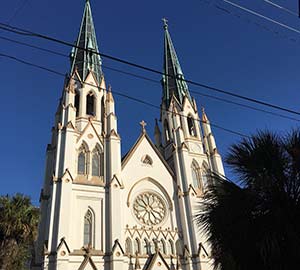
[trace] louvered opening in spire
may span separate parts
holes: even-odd
[[[98,47],[94,25],[92,15],[91,8],[89,0],[86,0],[85,6],[82,20],[78,37],[76,44],[77,48],[73,48],[71,55],[71,64],[72,62],[71,71],[71,75],[76,68],[82,80],[85,80],[90,70],[93,72],[99,84],[101,79],[102,74],[101,63],[101,59],[99,53]],[[88,49],[89,51],[84,50],[77,47]]]
[[[186,96],[191,99],[186,82],[184,81],[184,77],[177,55],[170,36],[168,29],[167,20],[163,18],[164,24],[164,28],[165,32],[164,39],[164,73],[162,82],[163,86],[163,102],[165,102],[168,108],[171,99],[173,95],[176,97],[180,104],[182,104],[184,96]]]

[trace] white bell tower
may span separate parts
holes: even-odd
[[[201,269],[201,258],[196,254],[199,254],[199,243],[205,242],[205,239],[201,239],[199,232],[193,221],[197,208],[197,204],[203,193],[212,184],[211,171],[224,176],[224,171],[221,157],[218,152],[216,145],[207,116],[203,110],[201,119],[195,100],[190,95],[187,85],[168,30],[167,22],[164,18],[164,28],[165,32],[164,43],[164,75],[162,80],[163,94],[161,108],[161,117],[162,133],[156,123],[155,132],[156,144],[175,173],[178,187],[179,209],[180,229],[182,232],[182,240],[184,244],[184,249],[189,255],[191,259],[189,263],[193,269]],[[185,264],[184,258],[182,264]]]
[[[39,226],[39,234],[36,249],[36,257],[32,266],[33,269],[56,269],[60,270],[77,269],[75,265],[88,269],[96,262],[104,265],[103,254],[110,253],[115,232],[109,229],[114,220],[110,212],[113,208],[117,211],[115,204],[111,202],[112,197],[118,203],[118,199],[110,189],[111,179],[120,173],[121,163],[120,138],[117,131],[117,121],[114,108],[114,101],[110,88],[107,92],[101,64],[91,10],[90,3],[86,0],[83,16],[77,41],[71,53],[71,68],[70,75],[66,77],[61,99],[56,113],[51,142],[47,147],[45,180],[40,198],[41,208],[41,220]],[[77,258],[86,258],[83,262]],[[94,257],[91,262],[91,253]]]

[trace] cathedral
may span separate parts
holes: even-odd
[[[207,270],[212,269],[211,251],[205,237],[195,225],[194,216],[197,210],[196,206],[204,192],[214,182],[210,176],[212,171],[224,176],[222,160],[217,148],[207,115],[203,109],[200,114],[195,101],[190,94],[168,29],[167,21],[164,19],[164,49],[161,109],[159,119],[154,128],[154,143],[146,131],[145,122],[141,121],[141,128],[135,143],[125,155],[121,157],[121,140],[118,131],[113,92],[106,84],[101,65],[102,61],[100,56],[93,22],[90,1],[86,0],[77,42],[71,52],[71,64],[70,71],[65,81],[60,101],[56,112],[51,141],[47,146],[45,178],[40,197],[41,214],[38,237],[35,248],[35,254],[31,266],[31,270],[151,270]]]

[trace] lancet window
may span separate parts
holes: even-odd
[[[95,114],[95,98],[93,93],[91,92],[87,95],[86,100],[86,113],[87,115],[91,115],[94,116]]]
[[[180,255],[179,256],[183,254],[183,249],[181,241],[178,239],[176,242],[176,255]]]
[[[140,254],[141,252],[140,245],[140,241],[137,237],[134,241],[134,252]]]
[[[170,238],[168,242],[169,242],[169,254],[173,254],[174,255],[175,254],[174,249],[174,243]]]
[[[77,168],[77,172],[79,175],[83,175],[87,174],[87,147],[84,145],[82,145],[79,150],[78,155]]]
[[[92,246],[93,244],[93,215],[91,211],[89,210],[88,210],[84,217],[84,246]]]
[[[165,239],[161,239],[160,244],[160,249],[161,253],[166,254],[167,253],[166,248],[166,244],[164,240]]]
[[[125,249],[127,254],[132,254],[132,242],[130,238],[128,237],[126,240],[125,245]]]
[[[80,102],[80,95],[76,90],[75,97],[74,105],[76,109],[76,117],[79,116],[79,108],[80,104],[79,106]]]
[[[193,115],[189,115],[187,118],[188,129],[189,131],[190,136],[196,137],[197,136],[195,122],[192,116]]]
[[[105,106],[104,95],[101,100],[101,116],[102,130],[104,130],[104,127],[103,129],[104,125],[105,110]]]
[[[165,141],[167,144],[170,140],[170,131],[169,126],[167,120],[165,120],[164,123],[164,129],[165,137]]]
[[[191,169],[192,177],[193,187],[198,191],[196,192],[201,192],[203,188],[203,186],[201,178],[201,173],[200,168],[197,162],[195,160],[192,162]]]
[[[103,166],[103,164],[101,164],[101,155],[100,150],[96,148],[92,153],[92,176],[97,176],[97,177],[101,176],[101,166]]]

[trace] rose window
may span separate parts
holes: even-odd
[[[133,205],[133,211],[137,219],[142,223],[149,226],[156,225],[157,225],[163,221],[166,215],[166,207],[164,202],[162,198],[156,194],[149,192],[144,192],[146,193],[139,194],[135,199]]]

